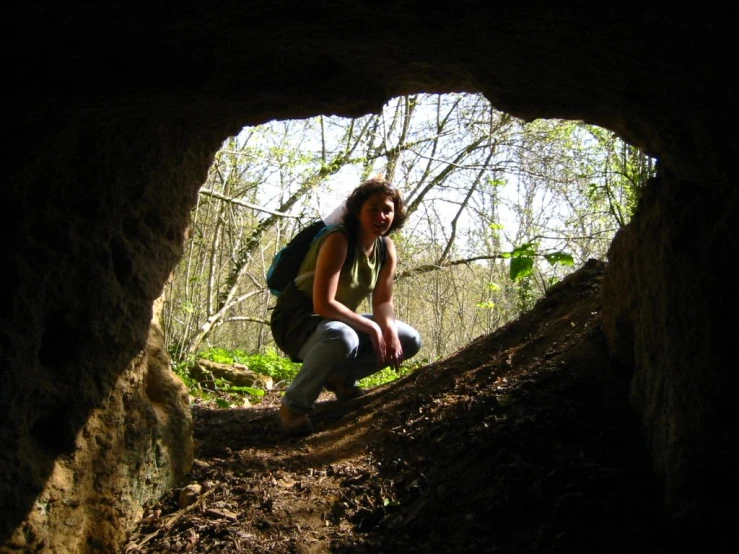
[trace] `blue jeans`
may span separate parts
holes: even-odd
[[[301,348],[299,357],[303,362],[302,368],[287,390],[281,402],[295,412],[306,413],[313,409],[314,404],[329,376],[336,373],[349,385],[380,370],[370,338],[368,334],[355,331],[351,326],[339,321],[323,319]],[[414,328],[400,321],[395,321],[403,353],[403,359],[409,359],[421,349],[421,339],[419,334]],[[373,316],[365,314],[362,316],[374,320]]]

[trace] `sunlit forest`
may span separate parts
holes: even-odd
[[[270,310],[275,300],[265,284],[265,273],[274,255],[302,226],[337,209],[347,194],[367,177],[384,175],[402,192],[410,214],[407,225],[393,236],[400,255],[395,285],[396,315],[421,331],[425,343],[418,358],[427,361],[447,356],[478,336],[492,332],[532,307],[550,286],[591,258],[605,260],[613,235],[628,222],[643,184],[654,172],[654,160],[616,138],[612,132],[578,121],[540,120],[525,122],[493,109],[483,96],[470,94],[422,95],[395,98],[378,113],[354,119],[325,116],[302,120],[278,121],[247,129],[223,142],[199,194],[183,256],[165,290],[164,328],[168,347],[176,362],[212,347],[262,354],[275,351],[268,324]]]

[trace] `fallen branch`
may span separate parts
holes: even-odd
[[[199,359],[194,367],[190,371],[191,376],[200,382],[215,380],[214,377],[223,379],[236,386],[258,387],[267,390],[273,390],[273,379],[269,376],[257,373],[248,369],[247,367],[241,364],[223,364],[203,359]]]
[[[174,513],[162,518],[162,527],[168,532],[178,520],[182,518],[185,514],[189,513],[204,503],[205,499],[215,492],[215,487],[203,494],[192,504]]]

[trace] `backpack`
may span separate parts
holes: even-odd
[[[329,229],[336,225],[328,225],[322,220],[317,220],[302,229],[281,249],[276,253],[266,274],[266,281],[271,293],[278,297],[295,278],[304,259],[314,241],[318,239]],[[379,255],[381,266],[385,261],[387,256],[384,236],[381,238]],[[346,257],[345,265],[351,262],[355,248],[350,247]]]

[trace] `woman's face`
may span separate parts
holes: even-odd
[[[378,192],[368,198],[364,203],[360,211],[359,218],[360,226],[364,232],[377,236],[385,235],[389,230],[393,222],[395,213],[395,209],[393,200],[391,196],[382,192]]]

